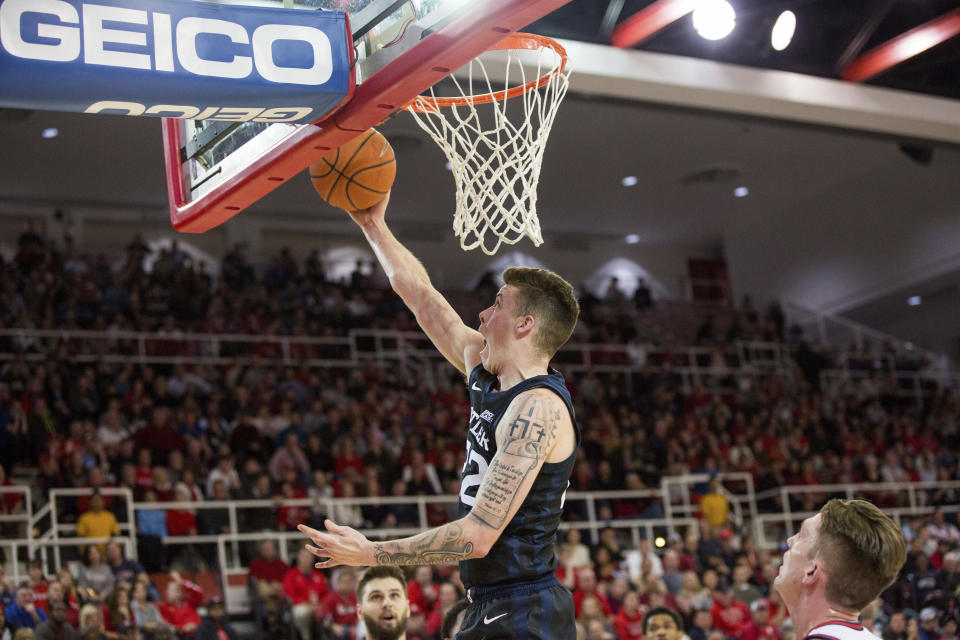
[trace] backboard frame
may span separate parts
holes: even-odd
[[[180,232],[200,233],[218,226],[301,172],[332,149],[339,147],[400,109],[422,92],[511,34],[562,6],[571,0],[485,0],[469,6],[427,34],[420,42],[400,54],[382,69],[364,82],[355,85],[350,99],[338,110],[311,124],[292,126],[289,134],[242,171],[195,200],[190,198],[182,175],[180,120],[163,118],[162,128],[171,225]]]

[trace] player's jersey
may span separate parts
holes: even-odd
[[[813,628],[807,635],[805,640],[880,640],[877,636],[865,628],[859,622],[855,623],[843,621],[833,621],[824,623]]]
[[[529,579],[554,571],[557,565],[555,546],[564,498],[576,457],[576,450],[566,459],[557,463],[544,463],[527,496],[485,558],[460,561],[460,577],[466,587]],[[498,378],[479,365],[471,372],[467,383],[471,407],[465,466],[461,474],[459,517],[465,516],[474,506],[478,489],[497,450],[495,434],[498,423],[515,397],[533,388],[548,388],[558,394],[567,406],[574,427],[577,447],[582,439],[576,422],[570,395],[559,372],[551,369],[548,374],[529,378],[505,391],[493,391]]]

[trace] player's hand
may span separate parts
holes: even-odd
[[[383,220],[385,216],[386,209],[390,198],[389,190],[381,201],[366,209],[348,212],[352,219],[362,228]]]
[[[375,565],[373,544],[364,536],[352,528],[338,525],[328,519],[323,522],[327,532],[321,532],[302,524],[298,526],[298,530],[308,536],[314,545],[305,545],[306,549],[319,558],[326,559],[314,565],[319,569],[324,569],[342,565],[349,566],[371,566]]]

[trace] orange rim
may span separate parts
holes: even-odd
[[[551,49],[560,59],[559,64],[542,76],[521,85],[500,91],[469,96],[451,97],[439,97],[419,96],[408,103],[404,108],[421,113],[428,113],[436,111],[443,107],[464,106],[504,101],[543,87],[553,78],[563,72],[567,64],[567,53],[559,43],[549,38],[535,34],[523,33],[513,33],[488,51],[507,50],[528,50]]]

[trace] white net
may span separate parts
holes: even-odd
[[[478,248],[492,256],[502,244],[515,244],[526,235],[537,247],[543,243],[537,211],[537,189],[545,147],[558,107],[568,88],[570,69],[562,49],[558,51],[541,44],[535,51],[505,48],[486,63],[478,57],[465,68],[466,81],[450,76],[460,96],[454,101],[436,96],[433,88],[407,106],[418,123],[444,151],[456,183],[456,206],[453,228],[463,250]],[[505,57],[505,73],[494,80],[487,66],[500,68]],[[511,99],[519,86],[526,89]],[[537,89],[538,79],[546,80]]]

